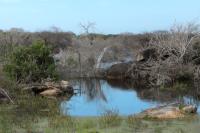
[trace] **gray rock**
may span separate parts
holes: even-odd
[[[116,64],[112,66],[107,70],[107,75],[105,76],[109,79],[121,79],[125,77],[128,70],[131,66],[131,63],[118,63],[120,64]]]
[[[184,107],[180,110],[184,111],[184,113],[191,114],[192,113],[196,113],[197,111],[197,107],[193,105],[189,105]]]
[[[181,118],[186,116],[186,114],[191,114],[196,113],[197,109],[196,106],[192,105],[186,105],[182,108],[178,107],[181,105],[177,104],[168,104],[170,105],[166,105],[158,107],[148,109],[138,114],[138,117],[143,118],[148,118],[165,119],[170,119]]]

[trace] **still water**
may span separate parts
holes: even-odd
[[[108,110],[112,110],[116,111],[121,115],[125,116],[135,114],[140,112],[146,109],[158,106],[164,104],[172,102],[182,101],[186,103],[190,103],[194,104],[198,106],[198,113],[200,110],[199,101],[194,100],[193,97],[183,96],[178,96],[178,95],[172,98],[171,97],[166,100],[159,100],[164,98],[162,97],[168,97],[166,96],[170,94],[164,94],[160,96],[160,99],[156,98],[152,98],[157,92],[148,93],[143,96],[141,91],[137,91],[132,87],[128,87],[125,85],[120,85],[120,83],[115,83],[118,85],[115,85],[111,84],[104,80],[92,79],[82,79],[78,80],[72,80],[70,81],[76,90],[77,89],[81,89],[81,91],[77,93],[77,95],[72,96],[70,100],[61,102],[61,106],[60,106],[62,114],[69,114],[73,116],[98,116],[102,115],[102,113]],[[143,91],[146,92],[146,90]]]
[[[107,110],[112,110],[117,111],[121,115],[129,115],[138,113],[146,109],[160,105],[166,103],[166,101],[152,100],[151,99],[145,100],[139,96],[138,97],[138,93],[135,89],[127,87],[121,86],[116,86],[110,85],[107,81],[103,80],[99,80],[93,79],[91,80],[74,80],[70,81],[74,84],[74,88],[81,88],[81,92],[78,92],[78,94],[73,96],[69,101],[63,101],[61,104],[61,111],[65,114],[69,114],[73,116],[99,116],[104,112]],[[182,98],[186,101],[190,100],[186,97]],[[151,94],[146,94],[149,95],[153,95]]]

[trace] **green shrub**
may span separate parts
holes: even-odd
[[[183,83],[179,82],[176,82],[171,88],[171,90],[182,92],[183,92],[189,89],[189,88],[188,84]]]
[[[188,67],[187,70],[179,71],[177,73],[177,78],[176,76],[177,81],[182,82],[188,82],[193,80],[193,72],[188,70],[190,69]]]
[[[48,47],[43,44],[45,43],[41,41],[37,41],[30,46],[22,46],[15,48],[15,49],[11,55],[9,56],[8,61],[4,66],[4,70],[10,78],[18,82],[25,82],[25,83],[29,82],[33,82],[40,81],[43,79],[49,78],[56,79],[57,75],[56,70],[56,68],[53,57],[51,55],[51,51]]]
[[[186,82],[187,83],[181,82],[176,82],[171,85],[161,85],[159,89],[162,91],[172,91],[182,93],[184,93],[191,89],[192,86],[188,83]]]

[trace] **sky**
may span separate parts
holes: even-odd
[[[187,23],[193,21],[199,22],[200,18],[200,0],[0,0],[0,29],[7,30],[14,27],[22,28],[28,31],[36,31],[45,30],[49,28],[54,26],[58,27],[64,31],[71,31],[77,33],[83,32],[80,26],[80,23],[86,24],[89,22],[94,22],[95,24],[94,32],[108,34],[115,34],[129,32],[135,33],[139,33],[160,30],[166,30],[170,28],[174,23]]]

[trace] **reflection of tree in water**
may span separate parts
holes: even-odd
[[[106,102],[107,100],[103,91],[101,87],[101,83],[102,85],[103,83],[104,82],[97,79],[86,78],[88,79],[84,79],[82,82],[82,86],[81,84],[82,88],[81,87],[82,91],[82,94],[85,94],[86,95],[88,100],[91,101],[95,99],[101,99]]]
[[[138,84],[133,81],[125,80],[121,79],[123,80],[109,80],[107,81],[108,83],[111,87],[115,87],[119,88],[123,90],[134,90],[137,94],[138,97],[143,100],[160,102],[169,103],[174,102],[190,104],[200,105],[200,101],[197,95],[198,94],[198,90],[196,90],[193,86],[190,90],[189,88],[188,91],[184,92],[169,90],[160,90],[160,89],[155,87],[155,88],[150,87],[138,86]]]
[[[104,82],[108,83],[109,86],[114,89],[129,90],[134,90],[137,94],[138,97],[143,100],[159,102],[164,103],[168,103],[175,102],[191,104],[200,105],[199,99],[200,98],[196,96],[197,92],[194,89],[190,91],[194,93],[189,93],[191,92],[184,93],[180,93],[180,92],[165,90],[167,91],[161,90],[158,89],[160,88],[145,88],[139,87],[132,82],[128,82],[128,80],[111,80],[105,81],[107,80],[102,80],[90,78],[87,78],[79,80],[79,83],[76,82],[76,86],[77,84],[81,85],[78,87],[81,88],[81,94],[84,94],[87,98],[88,101],[99,100],[99,99],[104,101],[107,102],[107,97],[106,99],[105,93],[102,88],[102,85],[106,83]]]

